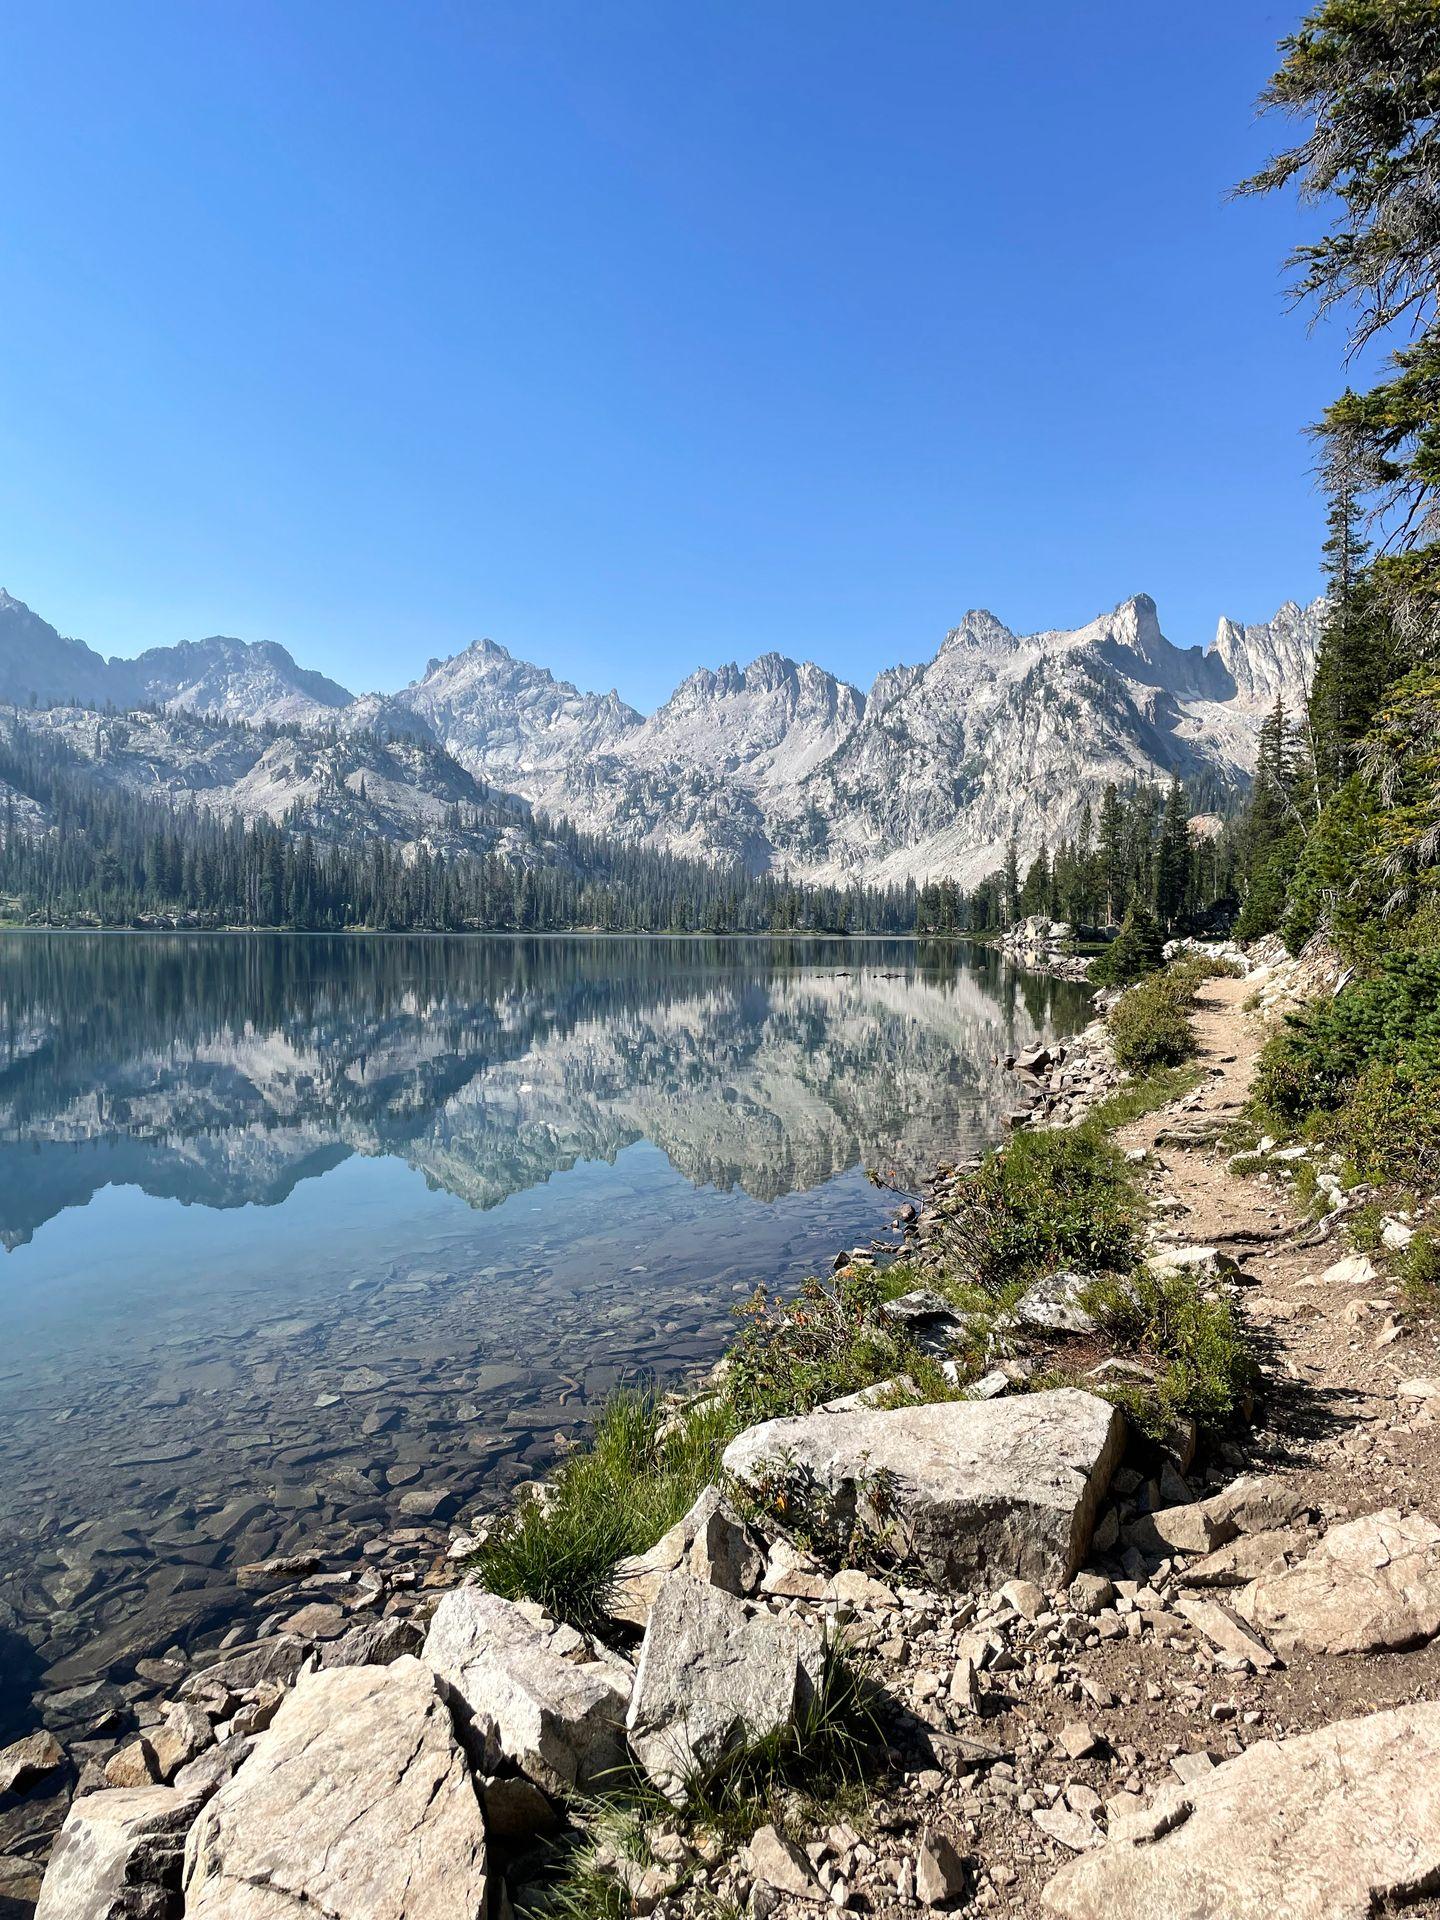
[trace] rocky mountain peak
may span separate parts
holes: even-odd
[[[966,613],[959,625],[948,632],[939,649],[940,653],[977,652],[1002,652],[1012,649],[1016,643],[1016,635],[987,609],[972,609]]]
[[[1323,595],[1304,608],[1294,601],[1285,601],[1269,621],[1247,626],[1222,615],[1210,652],[1221,662],[1232,680],[1236,699],[1249,706],[1270,707],[1278,696],[1294,711],[1306,700],[1326,604]]]
[[[611,693],[586,692],[482,637],[449,659],[431,659],[423,677],[395,694],[352,699],[338,684],[300,668],[282,646],[218,636],[107,663],[79,642],[65,640],[7,593],[0,601],[0,699],[21,706],[150,704],[229,719],[284,720],[315,731],[368,732],[396,745],[419,738],[489,785],[600,835],[817,879],[908,880],[943,874],[968,885],[996,866],[1012,834],[1024,859],[1065,833],[1108,781],[1204,777],[1215,788],[1241,791],[1254,763],[1256,729],[1278,693],[1295,709],[1304,701],[1324,606],[1285,605],[1255,626],[1222,619],[1211,648],[1173,646],[1149,594],[1135,594],[1082,626],[1018,635],[986,609],[969,610],[927,663],[883,670],[867,696],[821,667],[776,651],[692,673],[648,719]],[[302,780],[281,751],[265,773],[279,796]],[[415,813],[421,774],[398,754],[390,761]]]

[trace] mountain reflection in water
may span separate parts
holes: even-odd
[[[541,1471],[618,1383],[673,1376],[716,1357],[755,1283],[789,1286],[885,1228],[894,1203],[864,1169],[913,1185],[933,1163],[993,1140],[1009,1098],[999,1056],[1041,1034],[1074,1030],[1088,1014],[1084,990],[1016,973],[991,952],[878,941],[90,935],[0,934],[0,1415],[0,1740],[41,1720],[73,1735],[124,1700],[139,1660],[254,1628],[267,1602],[236,1582],[236,1568],[277,1555],[312,1554],[333,1568],[443,1555],[449,1520]]]
[[[273,1205],[350,1154],[399,1157],[441,1188],[485,1209],[581,1160],[608,1160],[639,1139],[652,1141],[688,1180],[770,1201],[863,1163],[917,1177],[928,1159],[992,1134],[1006,1094],[995,1056],[1044,1027],[1059,1008],[1072,1025],[1084,1001],[1079,990],[1015,972],[982,948],[916,950],[896,942],[94,936],[0,935],[0,1242],[16,1247],[57,1213],[114,1184],[209,1207]]]

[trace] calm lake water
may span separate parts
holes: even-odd
[[[364,1539],[493,1498],[534,1473],[617,1382],[679,1374],[721,1351],[735,1303],[760,1281],[789,1286],[885,1228],[895,1202],[864,1177],[874,1167],[905,1183],[995,1137],[1007,1100],[999,1054],[1087,1018],[1082,989],[1019,974],[984,949],[920,949],[903,942],[105,936],[0,934],[0,1731],[88,1716],[133,1678],[136,1659],[215,1639],[264,1605],[235,1585],[234,1567],[281,1552],[353,1553]]]

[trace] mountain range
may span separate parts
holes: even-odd
[[[104,779],[195,796],[243,816],[333,823],[435,848],[452,847],[456,804],[531,807],[605,837],[817,880],[886,882],[947,876],[970,885],[997,866],[1012,835],[1024,859],[1071,832],[1108,781],[1185,779],[1209,802],[1243,791],[1253,770],[1259,724],[1279,696],[1293,709],[1305,700],[1324,606],[1286,603],[1270,620],[1247,626],[1222,617],[1210,647],[1177,647],[1163,634],[1153,600],[1138,594],[1080,628],[1018,635],[989,612],[971,611],[925,663],[884,669],[866,693],[815,665],[768,652],[750,663],[695,671],[649,716],[610,693],[586,692],[482,639],[397,691],[356,696],[272,643],[214,637],[107,660],[0,591],[0,694],[14,726],[55,732]],[[119,746],[93,714],[108,707],[133,715]],[[283,729],[246,747],[234,739],[244,729]]]

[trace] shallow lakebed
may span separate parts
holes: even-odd
[[[892,941],[107,935],[0,933],[0,1740],[37,1722],[88,1721],[143,1660],[253,1623],[257,1600],[235,1582],[236,1567],[277,1554],[355,1554],[374,1536],[412,1529],[418,1561],[437,1550],[450,1515],[535,1475],[616,1384],[677,1375],[719,1354],[733,1326],[732,1308],[760,1282],[787,1287],[885,1229],[896,1202],[865,1170],[904,1185],[995,1138],[1009,1100],[1001,1055],[1087,1019],[1084,989],[1018,972],[991,950]]]

